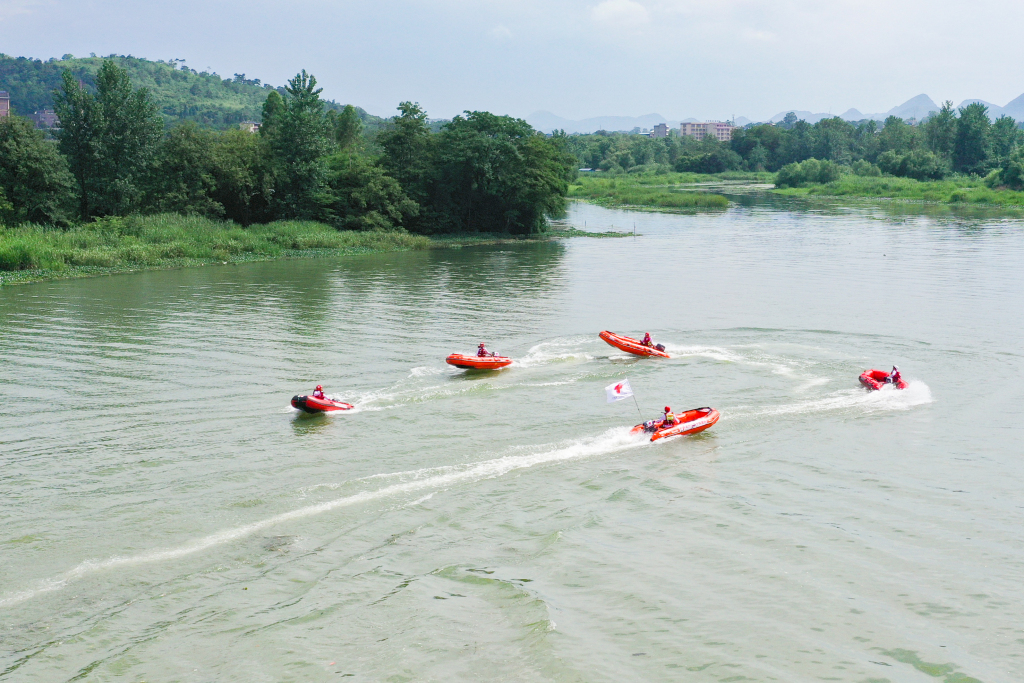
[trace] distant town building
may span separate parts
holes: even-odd
[[[238,124],[241,130],[251,133],[257,133],[262,123],[251,121],[245,121]]]
[[[684,136],[690,136],[702,141],[706,137],[713,137],[722,142],[731,141],[732,132],[734,128],[731,124],[724,122],[713,121],[701,123],[682,123],[680,129],[680,134]]]
[[[10,97],[8,91],[0,91],[0,118],[9,116],[10,104]]]
[[[660,123],[655,125],[652,133],[652,137],[657,138],[661,138],[668,137],[668,127],[666,123]]]
[[[59,127],[59,118],[53,109],[45,109],[35,112],[28,117],[35,123],[36,128],[45,129],[53,129]]]

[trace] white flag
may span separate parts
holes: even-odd
[[[633,392],[627,378],[622,381],[606,387],[607,402],[610,403],[633,396]]]

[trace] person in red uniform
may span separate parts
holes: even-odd
[[[645,332],[644,338],[641,343],[647,347],[653,347],[654,345],[649,332]]]
[[[477,357],[484,357],[494,355],[486,350],[484,342],[478,345]]]
[[[889,384],[898,385],[901,380],[901,375],[897,366],[893,365],[893,369],[889,375],[885,378],[885,383]]]
[[[326,400],[324,392],[321,385],[317,385],[312,395],[315,399]]]

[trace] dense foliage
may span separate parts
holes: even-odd
[[[222,78],[215,73],[194,71],[177,60],[154,61],[128,56],[111,55],[105,58],[76,58],[69,54],[58,60],[42,61],[0,54],[0,89],[10,92],[12,106],[17,113],[24,116],[45,108],[54,108],[53,92],[62,86],[63,72],[69,72],[76,82],[82,82],[88,92],[95,92],[98,74],[105,62],[112,62],[127,71],[133,84],[148,90],[165,126],[170,126],[183,121],[193,121],[205,127],[220,129],[235,127],[242,121],[259,120],[263,103],[272,87],[238,73],[230,78]],[[362,124],[372,129],[378,128],[384,121],[357,108],[352,108]],[[340,113],[345,107],[333,102],[325,102],[326,109]]]
[[[835,172],[869,176],[882,173],[923,180],[944,178],[952,173],[983,176],[1011,165],[1010,159],[1024,141],[1024,134],[1012,118],[1004,116],[991,123],[985,105],[977,103],[956,109],[947,101],[940,110],[916,126],[892,115],[881,124],[871,120],[853,123],[837,118],[824,119],[812,125],[791,115],[778,124],[760,124],[734,130],[731,142],[722,143],[714,139],[701,140],[675,135],[663,138],[604,132],[569,137],[567,145],[582,167],[614,173],[653,173],[679,172],[720,173],[724,171],[778,171],[809,160],[833,163]],[[782,184],[826,182],[802,166],[789,168],[782,175]],[[1017,177],[1011,169],[1005,174],[1007,184],[1012,184]]]
[[[170,212],[231,221],[244,226],[278,220],[318,221],[343,230],[406,230],[422,233],[485,232],[523,235],[542,232],[548,218],[564,211],[569,181],[575,177],[575,159],[567,152],[565,138],[546,138],[520,119],[471,111],[435,129],[418,104],[401,103],[400,114],[375,134],[364,125],[355,107],[332,109],[321,99],[315,77],[302,71],[282,91],[267,90],[262,106],[262,126],[257,134],[237,129],[218,132],[186,120],[165,131],[152,91],[134,87],[128,71],[109,59],[100,66],[93,89],[81,83],[72,71],[64,71],[54,102],[61,121],[55,141],[48,141],[24,119],[15,115],[0,123],[0,221],[10,227],[27,221],[55,225],[113,217]]]

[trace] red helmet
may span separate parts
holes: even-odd
[[[478,343],[478,347],[484,347],[485,345],[484,343],[480,343],[479,345]]]
[[[671,408],[669,406],[665,406],[664,411],[667,412],[671,412]]]
[[[322,390],[322,386],[321,385],[317,385],[316,388],[316,390]]]

